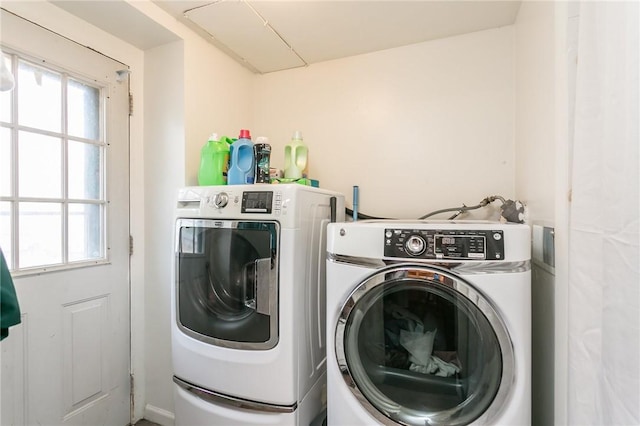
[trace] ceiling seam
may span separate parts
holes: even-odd
[[[250,4],[246,0],[242,0],[243,3],[252,10],[255,15],[259,17],[262,21],[264,26],[274,33],[287,48],[297,57],[301,60],[305,67],[309,65],[307,62],[284,38],[278,31],[274,29],[264,17]]]
[[[224,0],[218,0],[198,6],[188,9],[187,9],[182,12],[185,17],[188,15],[185,15],[189,12],[215,4],[220,2]]]
[[[192,20],[187,13],[202,7],[209,6],[213,4],[220,2],[218,1],[210,3],[186,10],[182,13],[183,17],[199,28],[203,32],[205,33],[220,46],[224,47],[225,53],[231,56],[234,56],[238,59],[245,64],[255,73],[264,74],[256,68],[251,62],[244,57],[238,54],[232,49],[204,28]]]

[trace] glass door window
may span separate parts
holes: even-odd
[[[509,338],[505,327],[490,304],[469,284],[444,270],[433,268],[409,268],[405,267],[393,268],[375,275],[360,285],[345,304],[336,332],[337,358],[346,381],[373,416],[386,423],[396,422],[407,425],[466,425],[483,416],[488,418],[506,396],[513,372],[513,355]]]
[[[108,89],[94,81],[88,81],[68,71],[56,68],[42,60],[28,59],[25,54],[7,51],[1,53],[0,58],[15,76],[15,88],[9,92],[2,92],[0,98],[0,244],[13,274],[38,273],[107,262],[107,229],[106,152],[107,146],[106,129]]]
[[[269,349],[277,344],[277,290],[278,268],[277,247],[279,228],[276,222],[242,222],[180,219],[178,223],[177,260],[177,324],[183,332],[202,341],[220,346],[250,349]]]

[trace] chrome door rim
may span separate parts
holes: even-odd
[[[474,424],[491,424],[504,409],[511,396],[511,391],[516,378],[516,364],[512,340],[505,324],[493,303],[482,292],[462,278],[442,268],[420,264],[399,264],[377,270],[361,282],[350,294],[342,305],[335,330],[335,351],[338,367],[345,383],[352,393],[364,408],[377,420],[386,425],[395,425],[400,424],[391,418],[391,414],[400,410],[400,405],[387,398],[386,414],[371,403],[356,383],[346,359],[345,342],[345,328],[349,318],[358,301],[373,289],[388,282],[387,275],[391,273],[406,276],[408,272],[435,272],[444,278],[444,286],[466,298],[473,305],[485,316],[496,335],[502,356],[502,375],[495,397],[486,410],[479,416],[473,420]],[[460,405],[451,409],[441,412],[443,420],[437,420],[434,424],[445,424],[446,418],[451,418],[464,407]],[[424,418],[420,420],[425,424]]]

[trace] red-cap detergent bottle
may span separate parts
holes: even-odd
[[[237,140],[232,143],[230,149],[230,165],[228,173],[228,185],[249,184],[254,184],[254,157],[253,144],[249,130],[242,129]]]

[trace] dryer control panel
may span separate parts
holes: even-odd
[[[272,212],[273,191],[243,191],[242,198],[241,213],[260,213],[271,214]]]
[[[402,229],[386,228],[384,238],[384,257],[427,259],[460,260],[502,260],[504,256],[504,231],[482,230],[421,229]]]

